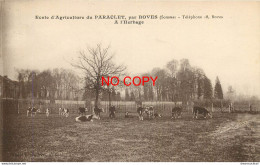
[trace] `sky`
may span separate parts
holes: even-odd
[[[101,2],[75,0],[73,1],[42,1],[27,0],[23,1],[14,1],[4,2],[2,14],[3,22],[3,43],[2,50],[3,54],[2,58],[4,62],[3,73],[12,79],[16,79],[16,73],[15,69],[36,69],[41,70],[61,67],[76,70],[69,64],[79,56],[79,51],[85,50],[89,46],[94,46],[99,43],[105,46],[111,45],[111,53],[115,54],[115,63],[126,65],[129,73],[134,74],[148,72],[157,67],[164,68],[166,63],[174,59],[179,60],[185,58],[189,59],[191,65],[199,67],[203,69],[208,77],[215,83],[216,76],[218,76],[225,92],[229,85],[233,86],[238,93],[260,96],[260,2],[197,2],[129,1],[125,2],[119,1],[99,1]],[[35,19],[35,16],[80,16],[109,15],[115,15],[135,16],[142,15],[154,15],[175,16],[190,15],[201,16],[210,15],[222,16],[224,19],[177,19],[159,20],[145,19],[143,25],[136,25],[114,24],[114,20],[79,20]]]

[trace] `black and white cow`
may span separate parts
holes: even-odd
[[[69,117],[69,109],[67,108],[59,108],[59,115],[67,117]]]
[[[63,114],[63,108],[59,108],[59,115],[62,116]]]
[[[48,107],[46,110],[46,116],[49,117],[50,111],[50,109]]]
[[[94,118],[96,118],[100,120],[100,116],[101,112],[104,112],[104,109],[102,108],[94,107],[94,116],[95,114]]]
[[[115,115],[116,109],[114,105],[110,107],[109,108],[109,118],[115,118]]]
[[[65,117],[69,117],[69,109],[65,108],[64,109],[64,115]]]
[[[85,115],[83,116],[81,115],[75,118],[76,122],[85,122],[89,121],[93,122],[93,116],[95,115]]]
[[[197,118],[196,119],[198,118],[198,114],[202,114],[205,119],[207,117],[207,115],[212,118],[212,115],[206,108],[202,107],[194,106],[193,109],[193,118]]]
[[[27,110],[27,117],[28,117],[30,113],[32,117],[37,115],[36,114],[36,113],[41,111],[39,110],[41,109],[37,109],[34,107],[29,107]]]
[[[88,110],[87,108],[79,107],[78,111],[79,109],[79,114],[82,116],[87,114],[85,113],[89,111]]]
[[[150,107],[145,107],[144,111],[147,115],[149,119],[153,118],[154,116],[154,111],[153,106],[148,106]]]
[[[138,117],[139,115],[139,120],[142,121],[143,119],[144,108],[141,106],[140,105],[137,109]]]
[[[175,107],[173,108],[172,109],[172,119],[175,118],[176,119],[177,118],[181,118],[182,108],[180,107]]]

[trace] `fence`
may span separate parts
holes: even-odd
[[[55,103],[52,103],[48,100],[33,100],[26,99],[28,100],[22,99],[2,99],[1,102],[5,113],[17,114],[22,113],[26,113],[28,108],[33,106],[40,109],[43,114],[48,107],[51,111],[51,113],[58,113],[58,110],[60,107],[69,109],[71,113],[78,113],[78,107],[86,107],[92,110],[94,106],[94,102],[89,103],[91,104],[86,104],[85,101],[81,101],[59,100],[55,100]],[[182,106],[185,111],[192,112],[193,105],[206,107],[210,110],[216,112],[218,111],[223,112],[253,112],[260,113],[260,102],[254,103],[242,102],[235,102],[231,104],[215,102],[191,102],[187,104],[182,104],[182,102],[159,102],[153,101],[155,102],[142,102],[142,106],[153,106],[155,111],[156,112],[162,114],[167,114],[171,113],[171,109],[176,106]],[[132,101],[112,101],[111,104],[116,106],[117,113],[136,113],[137,106],[136,102]],[[109,109],[109,101],[100,101],[100,106],[105,109],[105,113],[108,113]]]
[[[175,106],[182,106],[182,103],[180,102],[142,102],[142,106],[153,106],[155,111],[156,112],[162,114],[171,113],[171,109]],[[132,114],[136,114],[137,106],[136,102],[134,101],[111,101],[111,105],[113,105],[116,107],[117,113],[121,113],[125,114],[127,111],[130,115]],[[100,105],[103,109],[104,107],[105,113],[108,113],[109,109],[109,102],[107,101],[101,101],[100,104]],[[92,106],[93,106],[94,102],[91,102]]]
[[[49,108],[53,114],[57,114],[60,107],[64,108],[68,108],[70,111],[70,113],[78,113],[78,108],[81,107],[87,107],[87,108],[92,110],[94,106],[94,101],[89,104],[85,104],[85,101],[81,101],[59,100],[55,100],[55,103],[52,103],[48,100],[32,100],[34,101],[27,99],[10,99],[8,100],[3,100],[3,104],[4,104],[3,108],[5,112],[5,113],[12,114],[25,114],[28,108],[33,106],[40,109],[40,113],[44,113],[47,108]],[[142,102],[143,107],[144,106],[153,106],[156,112],[161,114],[166,113],[170,113],[172,108],[173,107],[177,105],[180,106],[183,104],[180,102]],[[132,113],[136,113],[137,106],[136,102],[132,101],[113,101],[112,100],[111,105],[115,105],[117,110],[117,113],[123,113],[127,112]],[[109,102],[107,101],[100,101],[100,106],[105,109],[105,113],[108,113],[109,109]]]
[[[254,103],[244,103],[234,102],[231,108],[231,112],[244,113],[248,112],[253,113],[260,113],[260,104],[259,102],[257,103],[258,102]]]

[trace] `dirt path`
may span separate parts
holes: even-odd
[[[238,135],[236,134],[242,133],[244,132],[240,130],[246,127],[250,127],[254,132],[256,132],[260,133],[259,130],[260,120],[259,116],[254,115],[242,114],[244,115],[240,114],[237,117],[236,121],[231,121],[227,123],[221,124],[217,129],[217,130],[212,133],[211,136],[217,137],[221,137],[223,138],[227,136]],[[253,127],[250,126],[252,125]],[[258,128],[258,132],[257,130]],[[238,131],[239,130],[241,131]]]
[[[221,124],[220,125],[213,133],[209,134],[209,135],[216,144],[221,144],[223,145],[218,145],[220,150],[225,150],[227,151],[222,151],[228,154],[228,158],[233,161],[235,160],[238,161],[260,161],[260,139],[259,141],[260,133],[260,119],[259,115],[242,114],[238,114],[236,120]]]

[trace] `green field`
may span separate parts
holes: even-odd
[[[212,119],[193,119],[190,113],[185,113],[181,119],[171,120],[170,116],[164,116],[158,119],[139,121],[137,117],[125,119],[122,115],[114,119],[110,119],[103,115],[101,120],[94,120],[94,122],[80,123],[76,123],[74,118],[78,115],[72,115],[68,118],[61,117],[56,114],[52,114],[48,119],[44,114],[40,114],[35,117],[28,117],[24,114],[4,116],[4,147],[3,153],[4,161],[106,161],[206,161],[260,161],[260,140],[260,132],[259,128],[260,118],[260,114],[247,114],[223,113],[215,112]]]

